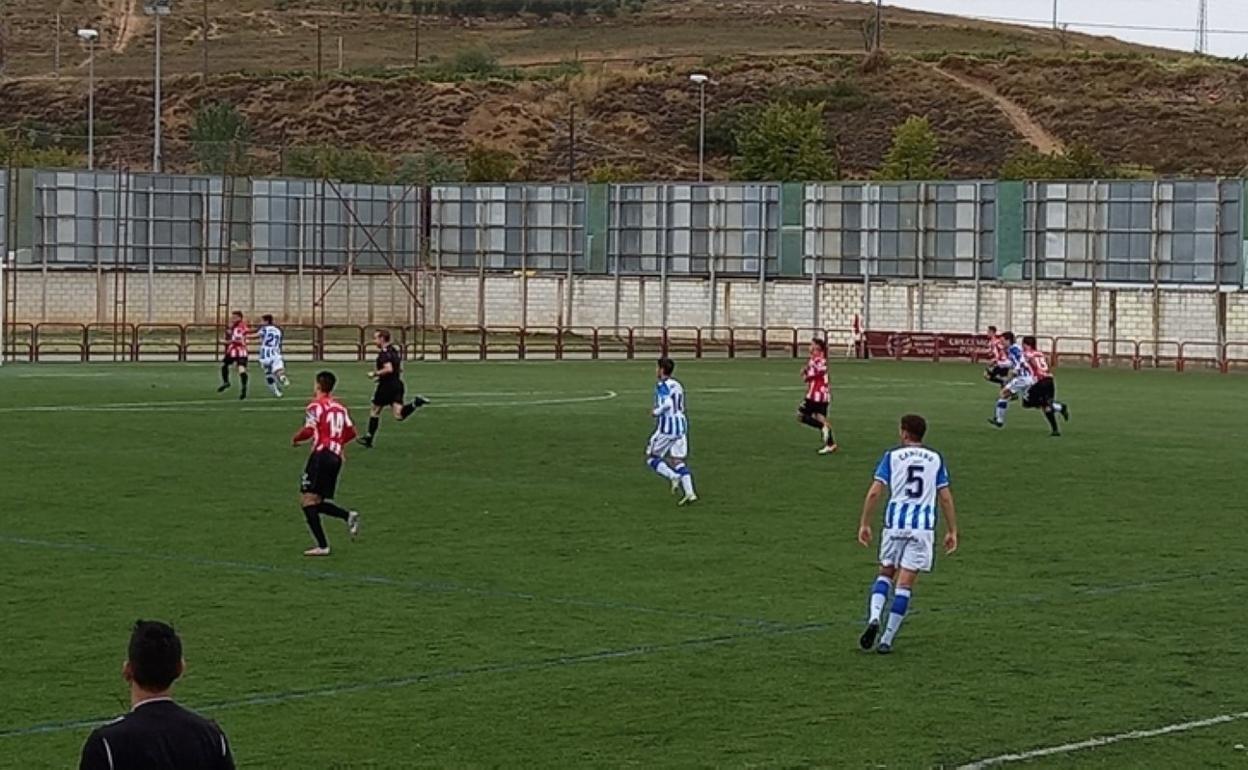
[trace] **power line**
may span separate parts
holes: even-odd
[[[1071,27],[1135,31],[1150,31],[1184,33],[1194,33],[1201,32],[1201,28],[1155,25],[1144,25],[1109,23],[1072,21],[1062,20],[1062,24]],[[985,21],[1050,26],[1051,19],[1041,19],[1017,17],[989,16],[966,16],[965,18],[975,19]],[[1248,36],[1248,29],[1219,29],[1210,28],[1202,30],[1205,34],[1234,35]]]

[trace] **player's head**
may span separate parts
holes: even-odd
[[[231,319],[232,323],[237,324],[243,321],[243,314],[240,310],[236,310],[231,312]]]
[[[811,352],[826,356],[827,352],[827,344],[822,338],[812,338],[810,343],[811,347]]]
[[[183,672],[182,643],[174,629],[166,623],[157,621],[137,620],[135,624],[129,641],[127,659],[123,668],[123,677],[146,692],[162,692],[168,690]]]
[[[274,323],[274,318],[272,314],[264,314],[262,317],[262,321],[266,324],[270,324],[270,325]]]
[[[902,417],[900,423],[900,431],[903,441],[922,442],[925,436],[927,429],[927,424],[925,418],[916,414],[907,414]]]
[[[671,359],[667,357],[663,357],[657,360],[657,375],[659,379],[663,379],[671,377],[675,368],[675,362]]]
[[[1037,340],[1035,336],[1028,335],[1023,337],[1022,344],[1025,349],[1034,350],[1037,348]]]
[[[331,395],[336,385],[337,378],[331,371],[325,370],[317,374],[315,380],[315,392],[320,395]]]
[[[987,330],[988,334],[994,336],[998,334],[998,328],[994,325],[988,325]]]
[[[1014,344],[1016,340],[1015,334],[1011,331],[1006,331],[1002,336],[1009,344]]]
[[[374,339],[375,343],[379,348],[383,348],[390,344],[391,340],[391,334],[389,330],[381,328],[374,331]]]

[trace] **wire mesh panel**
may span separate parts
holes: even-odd
[[[1238,273],[1242,208],[1240,183],[1209,180],[1185,181],[1065,182],[1029,183],[1025,200],[1027,244],[1024,276],[1042,279],[1185,283],[1236,282]]]
[[[778,238],[780,218],[778,185],[745,184],[741,185],[618,185],[611,188],[609,199],[609,250],[613,267],[624,273],[657,273],[663,270],[675,274],[707,274],[712,270],[711,257],[715,258],[714,268],[716,273],[757,275],[762,271],[774,275],[778,266]]]
[[[119,191],[123,184],[122,174],[103,172],[37,172],[34,179],[35,193],[33,217],[35,222],[33,248],[28,259],[36,264],[63,265],[94,265],[98,262],[112,264],[117,260],[118,222],[123,210]]]
[[[435,262],[443,268],[460,268],[562,270],[584,268],[585,187],[580,185],[449,185],[431,188],[431,239]]]
[[[977,267],[981,276],[992,276],[995,263],[995,186],[991,183],[963,182],[933,183],[853,184],[807,185],[804,198],[806,228],[804,243],[806,270],[828,276],[861,276],[865,259],[871,264],[871,275],[907,278],[927,277],[950,278],[974,278]]]
[[[221,198],[222,180],[206,177],[135,174],[129,178],[129,196],[128,221],[124,229],[130,245],[128,261],[132,264],[163,266],[200,266],[206,259],[213,260],[208,254],[208,248],[220,248],[223,237],[228,237],[232,258],[236,250],[242,252],[244,265],[249,246],[248,217],[244,198],[235,198],[233,213],[223,207]],[[227,215],[225,230],[218,226],[223,209]],[[123,233],[122,242],[128,240]]]
[[[253,253],[257,267],[292,267],[300,265],[307,258],[309,249],[316,243],[315,221],[316,217],[316,188],[320,183],[307,180],[258,179],[253,182],[252,192],[253,230]]]
[[[324,263],[328,265],[344,265],[354,257],[357,270],[388,270],[388,262],[398,269],[410,268],[417,263],[419,256],[419,220],[420,196],[418,188],[398,185],[328,184],[324,202],[323,235]]]

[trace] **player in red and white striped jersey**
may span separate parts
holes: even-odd
[[[1064,420],[1070,420],[1069,406],[1055,400],[1055,382],[1048,362],[1043,352],[1039,350],[1035,336],[1025,336],[1023,340],[1023,354],[1026,365],[1036,382],[1027,390],[1023,397],[1023,408],[1042,409],[1051,427],[1051,436],[1061,436],[1055,414],[1061,414]]]
[[[223,392],[230,388],[229,371],[232,364],[236,366],[240,378],[241,388],[240,399],[246,399],[247,395],[248,379],[247,369],[248,359],[248,350],[247,345],[250,332],[241,311],[232,311],[230,324],[224,335],[225,345],[225,353],[221,369],[222,384],[218,389],[218,393]]]
[[[316,546],[305,551],[305,556],[327,556],[331,551],[320,518],[322,514],[345,520],[352,539],[358,535],[360,527],[359,512],[346,510],[332,502],[342,465],[345,446],[355,438],[357,433],[346,408],[332,396],[337,377],[331,372],[323,371],[316,376],[313,400],[308,405],[304,427],[292,438],[292,445],[297,446],[306,440],[312,439],[312,452],[306,464],[300,485],[302,506],[308,526],[316,541]]]
[[[805,399],[799,406],[797,417],[798,421],[820,431],[823,442],[818,454],[832,454],[839,450],[833,436],[828,414],[831,397],[829,383],[826,341],[816,338],[811,340],[808,360],[803,370],[802,375],[807,387]]]
[[[985,371],[984,378],[989,381],[1001,386],[1005,386],[1011,367],[1008,352],[1008,343],[995,326],[989,326],[987,330],[989,364]]]

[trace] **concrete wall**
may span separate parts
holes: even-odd
[[[1214,291],[1163,289],[1155,296],[1150,287],[1098,289],[990,282],[872,283],[869,310],[864,306],[864,287],[856,282],[772,281],[761,287],[757,281],[678,278],[664,282],[655,277],[575,276],[570,283],[566,275],[469,274],[424,275],[420,288],[427,323],[446,325],[624,327],[735,327],[739,338],[749,338],[760,327],[812,327],[849,330],[854,314],[865,315],[874,329],[971,332],[991,324],[1052,337],[1098,337],[1104,340],[1248,341],[1248,292],[1226,294],[1222,304]],[[17,321],[90,323],[112,321],[117,285],[111,273],[24,270],[16,275]],[[132,323],[212,323],[217,310],[218,282],[215,275],[157,272],[128,274],[124,283],[126,320]],[[325,296],[325,319],[331,323],[412,324],[411,299],[403,283],[392,274],[341,276]],[[263,274],[229,275],[229,305],[253,316],[269,311],[288,322],[311,323],[313,297],[325,292],[328,281],[315,285],[311,275]],[[1081,349],[1076,341],[1064,349]]]

